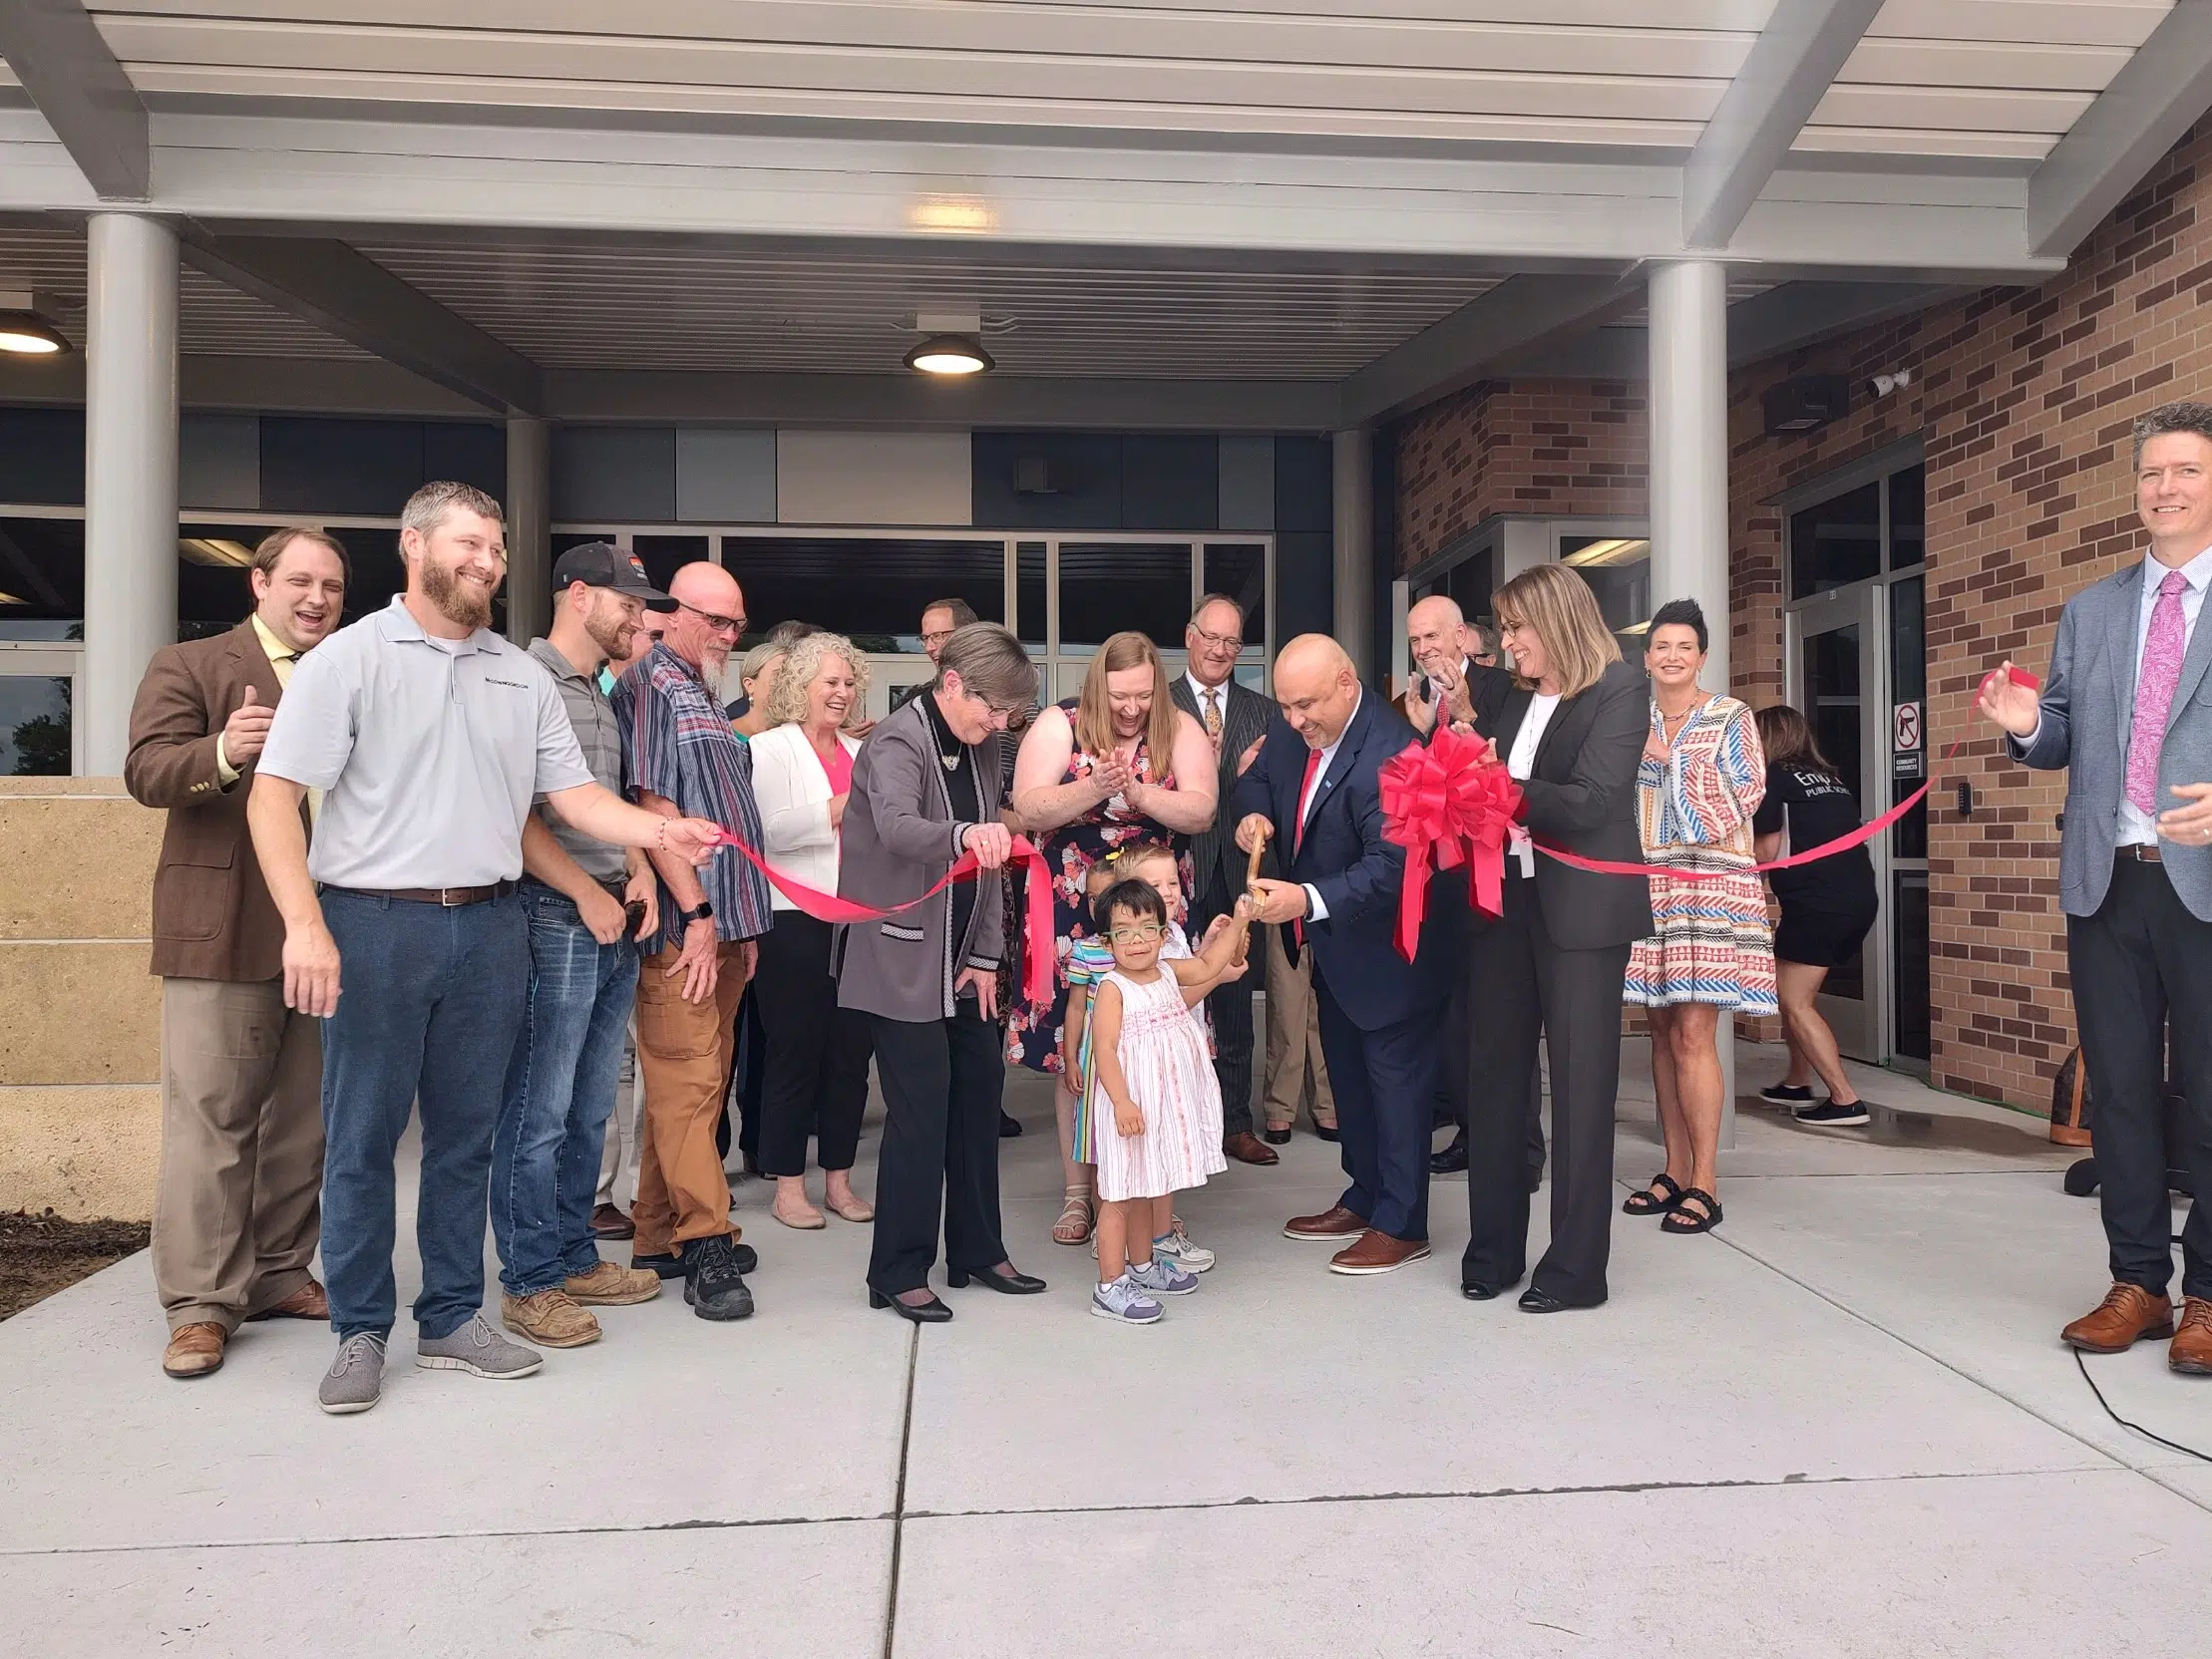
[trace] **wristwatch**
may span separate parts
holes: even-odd
[[[711,902],[703,898],[695,909],[679,912],[680,918],[686,924],[696,921],[710,919],[715,915]]]

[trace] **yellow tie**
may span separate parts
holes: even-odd
[[[1205,714],[1205,725],[1209,737],[1218,740],[1223,733],[1223,721],[1219,706],[1219,688],[1209,688],[1207,692],[1207,704]]]

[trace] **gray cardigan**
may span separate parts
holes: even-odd
[[[881,909],[909,902],[939,880],[962,849],[960,843],[972,822],[954,822],[946,778],[923,705],[925,692],[911,699],[877,725],[859,751],[843,821],[838,889],[840,896]],[[839,925],[835,949],[841,1006],[915,1023],[950,1018],[954,1013],[953,980],[967,966],[996,972],[1002,965],[1002,882],[994,872],[979,877],[965,939],[949,940],[952,890],[881,921]],[[996,822],[1001,798],[999,746],[1004,735],[995,733],[968,752],[984,822]]]

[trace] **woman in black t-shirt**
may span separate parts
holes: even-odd
[[[1878,916],[1878,899],[1869,852],[1863,844],[1806,865],[1770,872],[1769,881],[1782,913],[1774,934],[1778,997],[1791,1059],[1784,1082],[1760,1091],[1767,1101],[1792,1106],[1797,1120],[1814,1125],[1847,1126],[1867,1124],[1868,1114],[1845,1073],[1833,1032],[1817,1009],[1817,996],[1830,969],[1850,962]],[[1783,704],[1757,711],[1755,719],[1767,765],[1766,794],[1753,822],[1756,857],[1766,863],[1780,854],[1785,827],[1791,851],[1806,851],[1848,834],[1862,824],[1856,799],[1816,744],[1803,714]],[[1815,1072],[1830,1091],[1828,1100],[1816,1103],[1808,1082]]]

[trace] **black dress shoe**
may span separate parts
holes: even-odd
[[[998,1124],[998,1135],[1000,1139],[1018,1138],[1024,1133],[1022,1124],[1001,1109]]]
[[[949,1322],[953,1316],[952,1310],[933,1294],[924,1302],[914,1305],[872,1289],[869,1293],[869,1304],[872,1309],[890,1309],[906,1319],[917,1324]]]
[[[1047,1288],[1046,1280],[1014,1271],[1007,1262],[1004,1273],[992,1268],[971,1271],[947,1267],[947,1281],[951,1288],[964,1288],[971,1283],[982,1285],[1004,1294],[1015,1295],[1039,1294]]]
[[[1475,1301],[1485,1301],[1494,1299],[1501,1294],[1501,1287],[1477,1281],[1470,1281],[1462,1283],[1461,1290],[1464,1298]]]
[[[1279,1129],[1273,1126],[1266,1126],[1262,1132],[1263,1139],[1269,1144],[1278,1146],[1289,1144],[1292,1137],[1292,1132],[1288,1128]]]
[[[1313,1131],[1315,1137],[1324,1142],[1334,1144],[1340,1142],[1340,1132],[1337,1126],[1327,1126],[1315,1125]]]
[[[1435,1174],[1445,1174],[1465,1171],[1468,1167],[1468,1145],[1465,1132],[1461,1131],[1444,1150],[1432,1154],[1429,1159],[1429,1170]]]
[[[1550,1313],[1572,1309],[1595,1307],[1598,1302],[1568,1302],[1532,1286],[1520,1296],[1518,1304],[1522,1311],[1534,1313]]]

